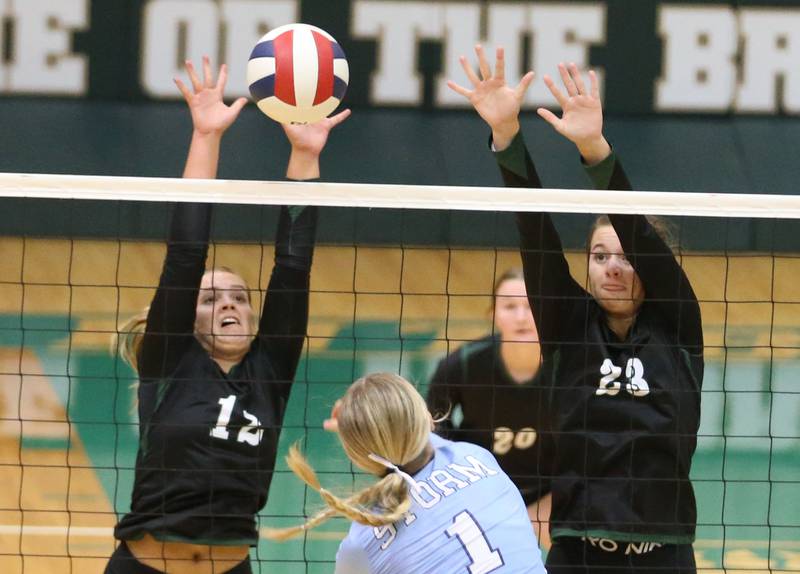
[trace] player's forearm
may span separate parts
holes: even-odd
[[[293,148],[291,152],[286,174],[287,179],[301,181],[315,179],[320,177],[319,153],[303,150],[298,150]]]
[[[208,133],[204,134],[196,131],[193,134],[183,174],[183,178],[202,179],[216,179],[217,173],[221,140],[221,133]]]

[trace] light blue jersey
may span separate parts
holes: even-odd
[[[389,526],[373,527],[353,523],[337,554],[335,574],[546,574],[540,552],[525,506],[518,490],[487,450],[469,443],[447,441],[435,435],[430,435],[436,456],[413,477],[421,489],[412,493],[412,505],[405,519]]]

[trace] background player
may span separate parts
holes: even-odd
[[[520,213],[518,219],[526,286],[540,334],[544,364],[553,366],[553,403],[555,450],[551,528],[553,543],[547,562],[549,573],[605,572],[615,568],[630,572],[694,572],[695,499],[689,475],[700,418],[700,392],[703,374],[703,339],[699,304],[687,278],[662,237],[645,216],[611,214],[597,220],[588,244],[588,292],[571,277],[558,235],[549,214]],[[546,75],[545,82],[562,109],[561,117],[541,108],[538,113],[576,146],[596,187],[628,190],[630,185],[620,163],[602,133],[603,118],[596,75],[590,71],[591,84],[587,88],[575,64],[558,66],[566,94]],[[499,49],[493,75],[481,47],[477,49],[480,77],[461,59],[474,90],[450,83],[451,87],[469,99],[491,128],[494,150],[507,187],[540,187],[539,179],[521,136],[518,117],[523,90],[505,86],[503,52]]]
[[[447,439],[469,441],[492,451],[501,467],[520,490],[540,544],[545,551],[550,545],[548,522],[550,510],[549,461],[551,455],[546,449],[549,407],[546,403],[549,389],[542,375],[539,338],[526,292],[522,268],[512,268],[502,274],[494,286],[492,313],[495,334],[463,345],[440,361],[432,378],[427,397],[428,407],[435,416],[452,413],[437,426],[437,432]],[[453,422],[452,412],[458,408],[463,416],[457,426]]]
[[[329,507],[299,527],[274,531],[269,536],[280,539],[298,534],[339,513],[354,521],[337,554],[336,574],[443,574],[468,572],[497,573],[545,573],[537,543],[519,492],[488,451],[469,442],[453,443],[430,433],[434,423],[424,400],[409,382],[394,373],[375,373],[359,379],[350,386],[339,404],[336,414],[340,441],[347,455],[355,466],[381,479],[346,499],[339,498],[321,486],[313,470],[295,447],[286,460],[297,475],[318,492]]]
[[[250,573],[249,546],[258,543],[255,515],[265,505],[274,466],[279,431],[305,337],[308,313],[308,291],[317,216],[315,208],[281,208],[275,248],[275,262],[260,322],[256,317],[245,280],[226,268],[205,271],[212,207],[207,204],[179,204],[173,212],[166,258],[159,284],[146,318],[137,318],[120,330],[129,334],[122,346],[123,354],[138,371],[140,439],[131,509],[117,524],[114,535],[121,541],[105,569],[110,573],[144,573],[164,571],[195,574],[215,572]],[[193,89],[175,80],[191,111],[194,130],[184,173],[187,178],[215,178],[221,138],[246,103],[242,98],[229,107],[222,102],[227,70],[222,66],[215,84],[208,59],[204,57],[202,82],[189,61],[186,66]],[[319,177],[318,159],[330,130],[348,116],[346,111],[315,125],[286,127],[292,150],[287,176],[290,180]]]

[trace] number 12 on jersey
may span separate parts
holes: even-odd
[[[234,395],[230,395],[219,399],[220,411],[216,425],[210,430],[210,436],[227,441],[229,437],[229,432],[228,427],[237,397]],[[240,443],[245,443],[254,446],[258,446],[263,437],[263,429],[260,422],[257,417],[243,410],[243,416],[247,419],[248,424],[241,427],[236,439]]]
[[[465,510],[456,515],[453,519],[453,524],[445,531],[449,537],[456,536],[471,560],[469,568],[470,574],[488,574],[504,565],[500,551],[491,548],[483,531],[470,513]]]

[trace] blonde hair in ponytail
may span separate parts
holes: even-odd
[[[389,373],[375,373],[359,379],[351,385],[342,399],[337,418],[341,443],[350,460],[361,469],[383,477],[376,483],[344,499],[339,497],[322,487],[314,470],[300,452],[296,445],[291,448],[286,458],[289,468],[305,483],[320,494],[327,507],[301,525],[284,529],[268,529],[264,534],[268,539],[287,540],[317,526],[336,515],[342,515],[353,521],[370,526],[379,526],[397,522],[407,512],[411,504],[407,484],[398,473],[386,473],[386,467],[368,457],[373,453],[399,466],[413,461],[422,454],[428,444],[432,421],[424,400],[410,383],[398,375]]]
[[[290,449],[286,459],[289,468],[310,487],[319,493],[327,507],[310,518],[304,524],[283,529],[262,529],[265,538],[282,541],[290,539],[325,522],[336,515],[341,515],[351,520],[370,526],[379,526],[393,523],[401,519],[410,507],[411,502],[406,484],[398,474],[388,474],[372,485],[347,498],[341,498],[321,486],[316,473],[295,444]],[[376,507],[384,508],[387,512],[373,512],[367,508]]]
[[[119,325],[117,331],[112,337],[110,351],[113,356],[117,354],[135,370],[138,371],[138,356],[142,343],[146,326],[149,306],[140,313],[130,318],[125,322]]]

